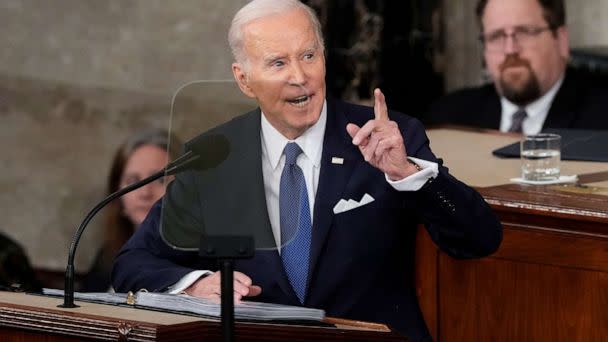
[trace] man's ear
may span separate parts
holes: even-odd
[[[566,26],[562,26],[558,28],[557,27],[556,35],[557,33],[557,38],[560,54],[565,60],[568,60],[570,55],[569,37],[569,33],[567,28]]]
[[[255,95],[252,90],[248,83],[248,77],[243,68],[242,64],[236,62],[232,64],[232,69],[233,75],[241,91],[247,96],[251,98],[255,98]]]

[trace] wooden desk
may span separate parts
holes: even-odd
[[[589,193],[589,188],[552,186],[532,186],[508,184],[508,179],[518,175],[519,160],[494,158],[491,154],[492,150],[518,140],[517,137],[448,130],[428,131],[434,152],[443,159],[454,175],[477,189],[491,205],[503,223],[504,231],[503,243],[498,251],[490,257],[476,260],[456,260],[438,251],[424,230],[419,234],[417,256],[417,290],[426,321],[437,341],[608,341],[608,204],[607,179],[590,184],[597,188]],[[564,174],[608,171],[608,163],[562,162]]]
[[[71,341],[94,340],[131,341],[221,341],[221,333],[219,321],[190,316],[108,305],[78,302],[79,308],[69,309],[57,308],[58,304],[62,303],[62,299],[17,293],[0,292],[0,342],[45,341]],[[235,330],[236,341],[326,341],[383,341],[406,342],[403,338],[381,324],[333,319],[328,319],[337,327],[319,327],[254,323],[237,323]]]
[[[451,174],[467,184],[479,188],[500,185],[509,183],[509,179],[520,176],[521,161],[516,158],[497,158],[492,155],[492,151],[496,149],[518,141],[522,138],[512,134],[489,133],[448,129],[433,129],[427,131],[430,141],[431,148],[437,157],[444,159],[445,163],[449,168]],[[608,163],[569,161],[561,161],[561,173],[565,175],[580,174],[608,171]],[[608,186],[608,178],[604,181],[593,185],[603,185]]]

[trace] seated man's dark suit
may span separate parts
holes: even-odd
[[[572,68],[567,68],[564,80],[553,101],[542,128],[603,129],[608,129],[608,78]],[[451,124],[493,129],[499,129],[501,118],[501,107],[500,98],[493,83],[484,86],[459,90],[445,96],[434,103],[427,114],[425,123],[430,125]]]
[[[417,192],[398,192],[388,184],[383,173],[366,162],[346,131],[346,124],[351,122],[361,126],[374,117],[372,108],[348,104],[337,101],[328,101],[327,118],[318,187],[315,199],[308,288],[304,306],[325,309],[326,315],[387,323],[414,341],[431,340],[419,308],[413,283],[414,242],[417,224],[424,221],[433,240],[447,253],[457,258],[473,258],[487,255],[497,250],[502,238],[502,228],[492,211],[477,192],[452,177],[432,153],[423,127],[418,120],[392,111],[389,117],[398,123],[405,142],[408,155],[439,163],[439,175]],[[261,161],[260,114],[259,108],[210,131],[226,135],[230,143],[231,154],[217,169],[203,171],[191,171],[178,175],[171,184],[164,199],[163,223],[196,233],[205,227],[244,227],[263,231],[262,241],[273,241],[266,205]],[[122,292],[144,288],[155,291],[163,291],[194,269],[217,269],[214,265],[201,262],[196,254],[176,251],[166,246],[159,233],[161,206],[157,203],[141,226],[117,257],[113,272],[113,283],[116,290]],[[236,262],[236,269],[252,278],[253,283],[262,287],[262,294],[252,300],[295,305],[300,305],[283,269],[280,257],[276,250],[260,250],[253,259]],[[366,192],[376,199],[372,203],[335,215],[332,210],[340,199],[360,200]],[[343,164],[332,163],[332,157],[344,158]]]

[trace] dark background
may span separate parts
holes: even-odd
[[[302,0],[317,11],[324,29],[327,60],[327,78],[328,94],[353,102],[370,103],[372,91],[376,87],[380,87],[386,95],[389,108],[401,111],[416,117],[421,118],[431,102],[443,94],[444,84],[443,77],[434,60],[435,55],[443,54],[441,24],[440,0],[324,0]],[[433,25],[433,15],[435,15],[435,25]]]

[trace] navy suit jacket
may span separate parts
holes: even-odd
[[[608,81],[605,76],[593,75],[587,72],[571,68],[567,68],[563,82],[554,99],[542,128],[552,128],[593,129],[597,130],[608,129],[608,116],[606,112],[608,108]],[[502,109],[499,96],[493,84],[487,84],[480,87],[468,88],[456,91],[443,97],[431,105],[426,117],[426,123],[434,125],[447,124],[452,124],[492,129],[499,129]]]
[[[326,315],[386,323],[415,341],[430,340],[429,334],[418,306],[413,280],[414,244],[417,224],[425,223],[432,238],[442,250],[455,257],[470,258],[488,255],[497,249],[502,237],[502,228],[492,211],[477,192],[452,177],[432,153],[423,127],[418,120],[396,112],[389,112],[390,118],[398,123],[405,142],[408,155],[439,163],[439,175],[417,192],[398,192],[386,182],[384,173],[366,163],[345,129],[348,122],[362,125],[373,117],[373,109],[335,101],[328,101],[328,112],[317,194],[315,198],[308,288],[304,305],[326,310]],[[159,234],[161,205],[157,203],[136,233],[117,256],[113,272],[113,284],[116,290],[122,292],[144,288],[156,291],[163,291],[193,269],[218,269],[215,265],[201,261],[195,252],[175,251],[164,243],[167,226],[193,235],[192,246],[196,247],[202,230],[208,233],[256,231],[256,241],[267,247],[274,244],[266,204],[262,174],[260,128],[260,110],[255,110],[214,129],[209,133],[224,134],[230,142],[230,155],[221,165],[211,170],[186,172],[178,175],[167,190],[162,217],[163,235]],[[251,277],[254,283],[262,287],[262,294],[252,300],[296,305],[300,305],[283,269],[280,257],[275,249],[257,250],[254,259],[236,261],[235,269]],[[366,192],[376,200],[369,204],[343,213],[333,214],[333,208],[340,199],[360,200]],[[343,157],[344,164],[332,164],[332,157]]]

